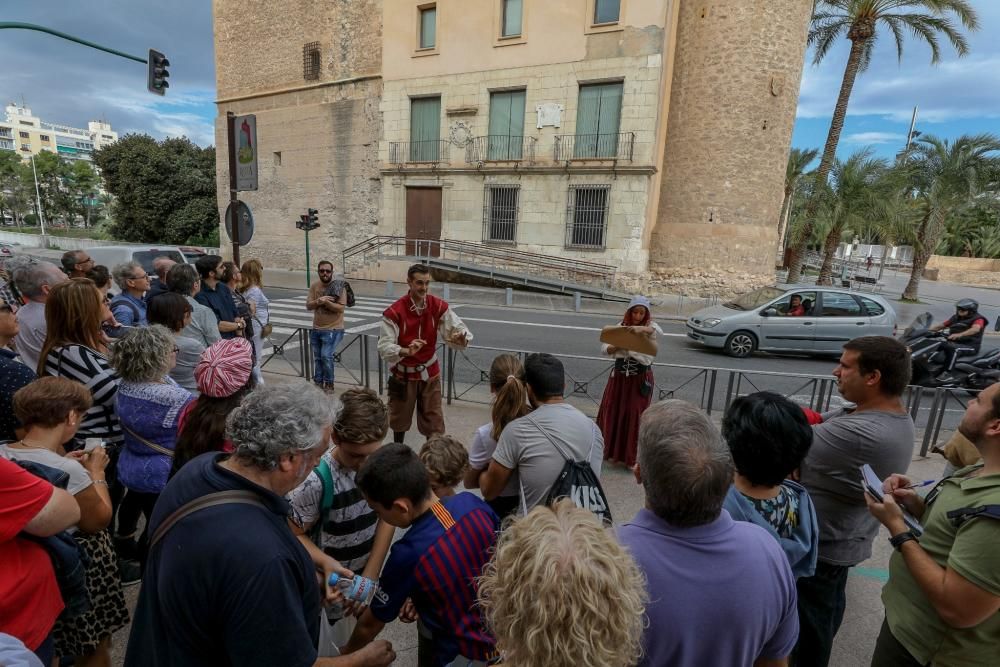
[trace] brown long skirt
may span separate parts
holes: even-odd
[[[597,418],[597,423],[602,433],[604,441],[604,459],[613,462],[620,462],[630,467],[635,465],[640,416],[651,403],[654,381],[652,369],[643,374],[626,375],[613,370],[606,386]],[[648,395],[643,396],[643,386],[649,387]]]

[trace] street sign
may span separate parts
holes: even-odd
[[[248,244],[253,236],[254,224],[252,213],[249,207],[243,202],[236,202],[237,216],[239,238],[239,245],[244,246]],[[235,204],[231,203],[227,208],[225,219],[225,225],[227,234],[231,240],[233,239],[232,212]]]
[[[237,148],[236,160],[237,170],[237,191],[256,191],[258,187],[258,150],[256,132],[256,115],[235,116],[235,127],[237,138],[236,144]]]

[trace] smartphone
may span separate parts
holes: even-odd
[[[85,438],[85,444],[84,451],[88,452],[94,449],[99,446],[103,446],[103,441],[99,438]]]

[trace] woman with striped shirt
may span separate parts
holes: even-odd
[[[93,404],[83,417],[71,449],[82,449],[85,438],[98,438],[103,441],[114,464],[122,441],[122,435],[115,408],[119,377],[109,363],[106,339],[102,334],[101,323],[111,315],[99,290],[91,280],[84,278],[74,278],[52,287],[47,299],[45,313],[47,336],[41,351],[38,375],[63,377],[83,384],[91,392]],[[108,471],[111,478],[115,466],[110,465]]]

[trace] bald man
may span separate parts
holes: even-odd
[[[152,265],[158,280],[151,282],[150,289],[145,293],[144,301],[148,305],[152,299],[156,296],[167,292],[166,276],[172,267],[176,265],[175,261],[164,256],[154,258]]]

